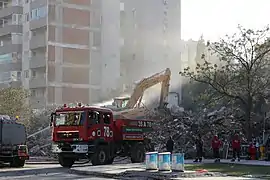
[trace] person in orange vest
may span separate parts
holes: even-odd
[[[240,161],[241,143],[241,142],[238,134],[235,134],[232,141],[233,157],[234,158],[230,161],[234,162],[236,158],[237,155],[238,161]]]
[[[221,147],[222,143],[219,139],[217,135],[215,135],[212,140],[212,145],[213,153],[215,160],[215,162],[220,162],[220,155],[219,150]]]

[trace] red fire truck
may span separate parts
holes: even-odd
[[[53,127],[52,138],[53,143],[52,148],[53,153],[57,153],[60,165],[64,167],[71,167],[76,160],[88,158],[90,159],[93,165],[99,165],[112,164],[116,156],[125,156],[130,157],[133,163],[139,163],[144,161],[145,157],[145,152],[151,150],[150,140],[145,137],[145,133],[153,130],[152,125],[153,121],[148,120],[124,119],[120,116],[114,115],[112,110],[105,108],[87,106],[83,106],[79,103],[77,106],[71,107],[64,106],[55,110],[51,115],[51,126]]]

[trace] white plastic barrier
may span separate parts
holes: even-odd
[[[184,153],[173,153],[172,158],[172,170],[175,171],[180,171],[184,172]]]
[[[159,164],[159,171],[171,171],[171,153],[169,152],[162,152],[164,153],[160,153],[158,154]]]
[[[158,168],[158,152],[150,152],[146,153],[146,170],[157,170]]]

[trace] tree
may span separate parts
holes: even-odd
[[[219,58],[219,63],[212,63],[202,54],[203,63],[198,63],[194,71],[189,68],[185,68],[183,72],[179,72],[183,76],[188,77],[195,81],[209,85],[213,90],[218,95],[220,99],[227,98],[234,103],[238,104],[242,109],[245,114],[246,133],[249,139],[251,139],[252,122],[252,113],[254,109],[253,104],[261,97],[265,97],[268,95],[267,88],[270,87],[270,73],[268,73],[269,69],[270,42],[268,37],[269,27],[259,30],[246,29],[238,25],[238,32],[230,36],[227,35],[218,42],[211,43],[207,42],[208,50]]]
[[[16,116],[23,117],[21,118],[28,116],[30,111],[30,109],[26,102],[26,100],[29,95],[28,91],[21,88],[13,88],[9,87],[11,88],[6,88],[0,89],[0,113],[3,114],[15,117]]]

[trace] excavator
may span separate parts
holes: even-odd
[[[161,83],[161,90],[160,95],[159,108],[163,107],[165,106],[167,102],[166,101],[168,97],[169,91],[171,72],[169,68],[168,68],[163,71],[155,74],[149,77],[143,79],[137,83],[131,96],[129,97],[118,97],[114,98],[114,103],[113,101],[112,106],[108,106],[106,107],[111,109],[115,112],[114,115],[118,118],[123,118],[140,119],[145,118],[145,117],[146,110],[144,106],[140,106],[142,105],[142,99],[145,91],[149,88],[157,84]]]

